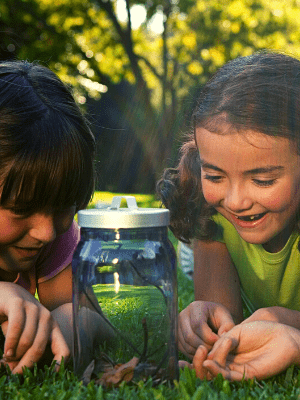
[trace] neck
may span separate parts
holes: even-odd
[[[0,269],[0,281],[9,282],[14,282],[16,279],[18,275],[18,272],[10,272]]]
[[[277,235],[269,241],[268,242],[263,244],[263,247],[267,252],[272,253],[276,253],[282,250],[286,244],[290,236],[293,231],[295,226],[294,223],[292,225],[290,224]]]

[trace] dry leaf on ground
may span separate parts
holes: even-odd
[[[123,381],[130,382],[134,375],[134,370],[140,360],[136,357],[133,357],[130,361],[124,364],[119,364],[115,365],[112,369],[106,372],[102,375],[100,379],[94,381],[96,384],[100,384],[108,388],[115,387],[119,386]]]

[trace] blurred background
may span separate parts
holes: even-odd
[[[300,57],[300,0],[140,0],[0,0],[0,59],[25,59],[38,62],[51,68],[63,81],[72,86],[75,97],[85,111],[97,140],[97,191],[152,194],[155,190],[155,183],[165,168],[176,164],[180,144],[189,127],[189,119],[197,96],[203,85],[218,68],[231,59],[265,49],[270,49]]]

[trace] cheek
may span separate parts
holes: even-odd
[[[0,218],[1,231],[0,234],[0,244],[9,244],[18,240],[26,234],[26,228],[22,226],[24,224],[20,223],[14,223],[12,220],[8,221],[4,218]]]
[[[202,189],[203,195],[205,199],[208,204],[214,206],[218,205],[222,197],[220,190],[220,188],[217,188],[216,185],[213,185],[208,182],[202,182]]]
[[[58,217],[56,217],[55,223],[55,227],[57,235],[60,235],[68,231],[71,226],[74,219],[74,214],[70,214],[72,215],[65,215]]]
[[[261,197],[258,201],[262,204],[268,209],[275,212],[279,212],[291,207],[298,207],[299,203],[300,192],[299,187],[291,184],[292,185],[285,185],[284,187],[278,188],[267,195]]]

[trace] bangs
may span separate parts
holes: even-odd
[[[253,130],[267,135],[285,137],[300,142],[300,64],[298,60],[281,54],[271,53],[259,53],[249,57],[240,57],[224,65],[205,86],[200,95],[197,106],[193,115],[194,126],[210,126],[217,133],[221,133],[222,124],[228,124],[230,131]]]
[[[85,132],[81,123],[75,129],[73,120],[68,126],[59,123],[59,119],[48,115],[47,128],[46,132],[44,118],[34,123],[26,133],[26,141],[20,141],[5,176],[2,182],[0,203],[2,207],[11,209],[17,213],[32,213],[43,210],[65,209],[75,205],[77,211],[86,207],[92,196],[94,189],[94,173],[92,157],[93,148],[86,139],[90,133]],[[50,121],[56,121],[52,125]]]

